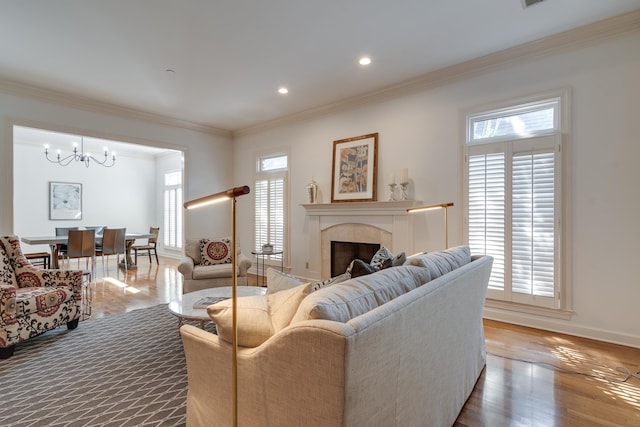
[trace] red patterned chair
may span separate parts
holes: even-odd
[[[18,236],[1,236],[0,241],[0,360],[13,356],[15,344],[65,324],[70,329],[76,329],[81,315],[82,270],[68,270],[38,269],[29,263],[22,252]]]

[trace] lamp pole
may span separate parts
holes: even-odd
[[[251,189],[247,186],[233,188],[214,194],[189,201],[184,203],[185,209],[195,209],[200,207],[227,200],[231,200],[232,233],[231,232],[232,246],[232,299],[232,349],[231,353],[232,359],[232,410],[233,426],[237,427],[238,423],[238,385],[237,362],[237,267],[237,259],[236,218],[236,198],[249,193]]]

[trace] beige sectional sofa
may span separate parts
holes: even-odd
[[[231,286],[232,282],[232,265],[229,263],[214,265],[203,265],[201,258],[201,240],[187,240],[185,244],[185,256],[179,261],[178,270],[183,275],[183,293],[186,293],[209,288],[225,286]],[[252,264],[251,260],[241,252],[239,246],[237,249],[237,257],[238,285],[243,286],[247,285],[247,272]]]
[[[409,258],[405,264],[311,291],[308,284],[262,297],[238,300],[238,341],[258,346],[238,348],[238,425],[243,426],[452,426],[485,365],[485,346],[482,322],[482,311],[493,259],[487,256],[470,257],[468,247],[458,247],[447,251]],[[231,346],[228,339],[225,309],[217,306],[207,308],[218,326],[219,336],[185,324],[181,329],[188,369],[187,422],[189,426],[229,426],[232,420]],[[262,328],[262,335],[249,336],[252,328]]]

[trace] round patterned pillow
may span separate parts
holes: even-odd
[[[201,257],[201,265],[212,265],[223,264],[232,262],[231,253],[231,244],[230,239],[224,238],[220,239],[202,239],[200,243]]]

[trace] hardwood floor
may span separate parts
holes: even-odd
[[[487,352],[487,365],[454,426],[640,426],[640,374],[624,381],[626,374],[615,369],[621,367],[635,373],[640,372],[640,349],[622,346],[486,320],[485,325]],[[173,296],[181,294],[182,278],[176,269],[177,260],[161,258],[159,266],[140,256],[138,269],[125,274],[121,268],[116,272],[114,259],[110,261],[110,274],[104,279],[100,260],[96,268],[98,277],[92,307],[92,319],[168,302]],[[255,284],[257,278],[249,276],[249,284]]]

